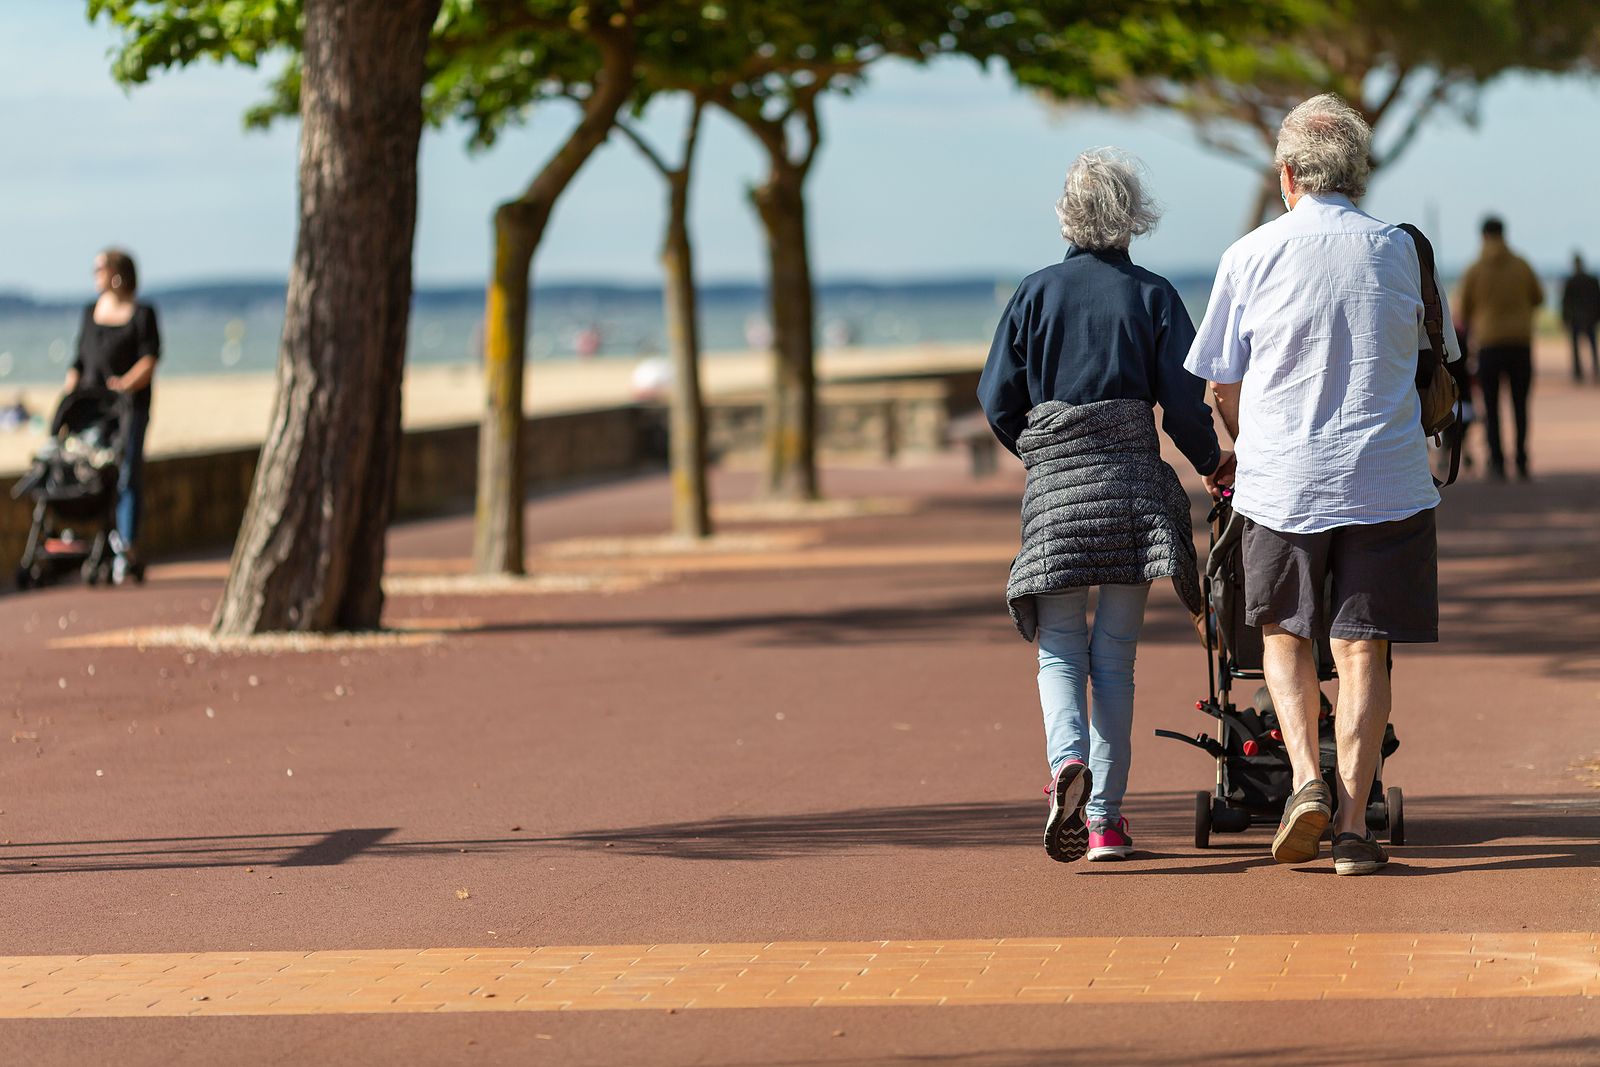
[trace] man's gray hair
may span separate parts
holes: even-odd
[[[1274,161],[1280,168],[1286,164],[1292,169],[1296,191],[1306,193],[1341,193],[1357,200],[1364,195],[1371,166],[1370,154],[1372,131],[1363,116],[1336,94],[1325,93],[1304,101],[1289,112],[1281,124]]]
[[[1159,210],[1145,189],[1142,164],[1132,155],[1115,148],[1095,148],[1084,152],[1074,162],[1067,173],[1063,193],[1055,206],[1064,239],[1085,250],[1126,249],[1132,238],[1152,231],[1159,219]]]

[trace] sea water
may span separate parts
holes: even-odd
[[[981,278],[936,282],[890,283],[842,282],[818,286],[816,319],[818,346],[832,350],[925,343],[988,343],[1017,280]],[[251,283],[155,291],[146,297],[157,309],[163,344],[162,375],[223,375],[242,372],[270,372],[276,365],[283,314],[283,286]],[[655,288],[563,284],[535,291],[530,318],[529,357],[535,360],[573,358],[646,358],[664,352],[665,334],[661,294]],[[58,382],[72,362],[83,304],[0,296],[0,386]],[[418,365],[477,362],[482,350],[483,295],[480,289],[418,289],[409,330],[407,360]],[[701,345],[708,352],[764,349],[771,340],[765,292],[756,285],[710,285],[703,289],[700,302]],[[1210,278],[1176,280],[1195,319],[1202,313]]]

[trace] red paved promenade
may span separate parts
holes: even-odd
[[[1012,631],[1000,595],[1013,546],[1020,471],[973,483],[955,458],[898,467],[834,466],[825,483],[847,518],[733,516],[725,543],[700,553],[596,539],[654,535],[668,512],[664,478],[599,487],[532,504],[538,579],[520,587],[476,588],[456,580],[470,537],[465,519],[398,528],[388,644],[307,651],[186,650],[138,628],[203,625],[221,585],[214,560],[155,567],[146,588],[103,592],[73,586],[0,599],[0,1060],[9,1063],[921,1063],[938,1065],[1244,1063],[1594,1063],[1600,1052],[1600,388],[1573,389],[1551,373],[1537,385],[1533,484],[1465,483],[1449,491],[1440,517],[1445,642],[1397,654],[1395,724],[1403,742],[1385,777],[1406,790],[1408,838],[1383,876],[1335,880],[1329,863],[1294,870],[1270,863],[1262,830],[1192,848],[1192,796],[1211,782],[1207,759],[1150,731],[1203,729],[1204,656],[1169,589],[1156,591],[1141,653],[1130,814],[1140,853],[1127,865],[1053,865],[1037,843],[1044,765],[1030,650]],[[717,478],[722,500],[747,499],[753,479],[734,471]]]

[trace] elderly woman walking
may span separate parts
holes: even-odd
[[[1044,848],[1057,861],[1123,859],[1132,853],[1132,836],[1121,808],[1130,765],[1135,655],[1151,581],[1169,576],[1193,616],[1202,612],[1187,496],[1172,468],[1161,459],[1153,408],[1161,404],[1164,430],[1201,475],[1211,475],[1224,460],[1203,395],[1204,382],[1182,367],[1195,333],[1192,321],[1172,284],[1131,262],[1129,240],[1152,229],[1159,214],[1146,192],[1138,160],[1114,149],[1085,151],[1071,166],[1056,211],[1069,249],[1063,261],[1026,277],[1004,311],[980,382],[979,397],[995,434],[1027,467],[1020,552],[1012,567],[1006,597],[1021,636],[1039,641],[1038,680],[1051,776]],[[1087,615],[1090,589],[1098,590],[1092,625]]]

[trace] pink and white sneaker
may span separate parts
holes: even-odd
[[[1080,761],[1068,761],[1061,766],[1045,791],[1049,803],[1044,838],[1045,849],[1050,858],[1059,862],[1071,862],[1082,858],[1090,842],[1083,810],[1091,791],[1091,775],[1088,767]]]
[[[1119,818],[1114,821],[1102,818],[1091,820],[1088,825],[1089,829],[1087,859],[1091,861],[1120,860],[1128,859],[1134,849],[1126,818]]]

